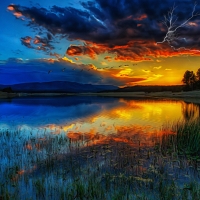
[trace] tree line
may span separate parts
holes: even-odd
[[[200,68],[199,68],[196,73],[196,74],[192,71],[187,70],[184,74],[182,81],[185,85],[185,89],[187,90],[191,90],[200,89]]]

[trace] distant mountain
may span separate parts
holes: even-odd
[[[4,89],[5,88],[11,88],[13,92],[18,92],[35,93],[33,92],[40,93],[64,93],[68,93],[66,92],[73,93],[92,92],[97,92],[114,90],[118,89],[118,87],[111,85],[98,85],[86,84],[82,84],[74,82],[62,81],[54,81],[52,82],[42,82],[26,83],[10,85],[0,85],[0,90]]]

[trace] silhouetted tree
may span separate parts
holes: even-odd
[[[196,83],[196,77],[193,71],[191,71],[187,70],[184,74],[182,81],[186,86],[186,89],[192,89],[192,91],[195,87]]]
[[[196,73],[196,80],[197,84],[196,84],[199,89],[200,87],[200,68],[199,68]]]
[[[200,80],[200,68],[199,68],[196,73],[197,77],[197,80]]]

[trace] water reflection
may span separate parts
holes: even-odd
[[[187,120],[199,117],[200,110],[199,106],[191,103],[186,103],[181,101],[151,100],[141,100],[117,98],[91,97],[59,97],[55,98],[28,98],[14,99],[10,102],[0,101],[0,125],[1,129],[15,130],[20,129],[36,132],[47,131],[53,134],[60,134],[62,133],[72,135],[90,134],[91,135],[97,134],[110,135],[118,134],[120,132],[124,132],[128,135],[134,134],[151,135],[160,131],[163,124],[176,122],[180,120]]]
[[[183,116],[185,120],[186,121],[190,120],[194,120],[200,117],[200,106],[193,103],[187,103],[183,102],[182,105],[182,110]]]
[[[154,191],[151,187],[155,184],[160,183],[159,176],[163,178],[163,174],[166,173],[166,180],[177,180],[182,189],[185,182],[189,174],[193,180],[194,178],[190,172],[191,167],[191,163],[184,159],[176,162],[174,154],[164,157],[158,151],[157,146],[159,139],[166,131],[162,130],[162,125],[166,123],[174,123],[180,120],[190,120],[199,117],[199,106],[194,104],[190,104],[179,101],[162,101],[127,99],[121,98],[79,97],[65,97],[63,98],[29,98],[15,99],[9,102],[0,101],[0,145],[2,148],[0,152],[0,180],[2,187],[0,187],[0,194],[6,194],[7,190],[12,195],[13,199],[27,199],[31,196],[33,200],[40,199],[44,199],[45,194],[50,199],[57,199],[60,194],[65,195],[58,198],[61,199],[68,199],[69,193],[75,200],[78,192],[71,193],[78,184],[88,185],[87,193],[92,190],[89,186],[95,186],[101,182],[101,187],[106,186],[106,190],[102,190],[102,195],[106,191],[108,196],[113,192],[113,188],[117,186],[124,186],[123,191],[127,191],[127,188],[137,190],[149,188],[152,189],[147,191]],[[111,196],[108,198],[102,196],[97,199],[113,199]],[[109,190],[108,184],[112,185]],[[131,189],[129,193],[134,193]],[[156,195],[154,199],[159,199]],[[95,199],[91,197],[85,199]]]

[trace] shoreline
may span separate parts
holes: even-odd
[[[137,98],[146,99],[154,99],[173,100],[184,101],[189,103],[193,103],[200,104],[200,89],[199,91],[175,92],[152,92],[148,93],[142,92],[112,92],[92,93],[12,93],[0,92],[0,99],[9,99],[21,97],[48,97],[77,96],[97,96],[104,97],[129,98],[133,98],[139,99]]]

